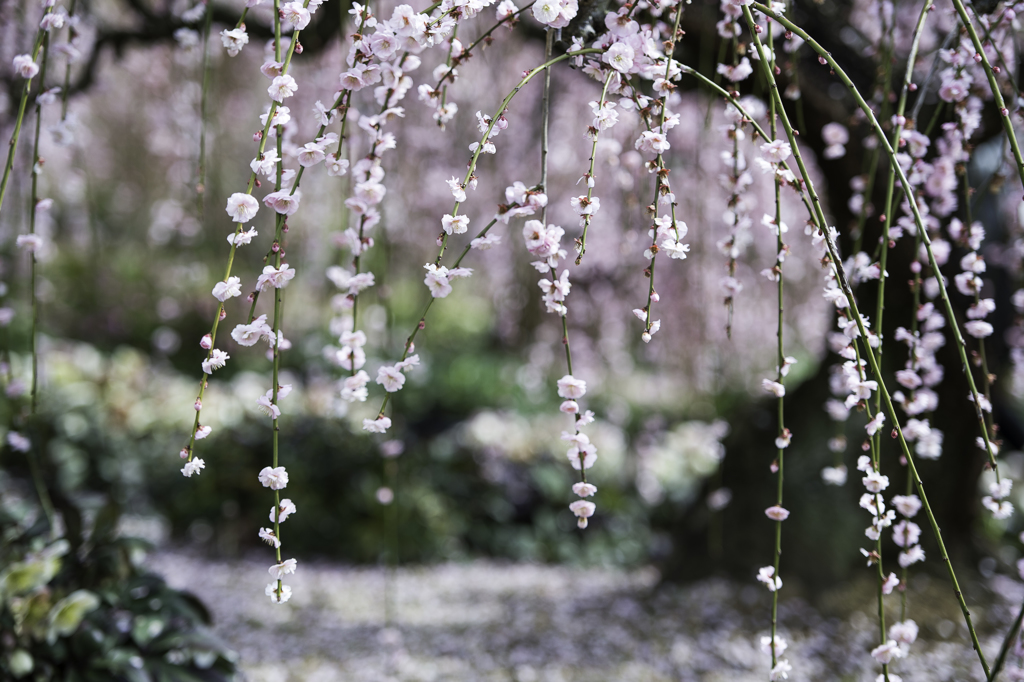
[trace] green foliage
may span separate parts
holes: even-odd
[[[235,657],[209,630],[210,615],[200,601],[190,594],[170,588],[162,578],[147,572],[139,564],[145,550],[144,543],[117,534],[118,506],[108,502],[93,517],[85,531],[77,516],[62,510],[73,521],[55,524],[64,532],[53,532],[34,500],[28,483],[0,473],[0,573],[0,679],[75,682],[227,682],[236,678]]]

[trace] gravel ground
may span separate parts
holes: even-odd
[[[759,649],[759,637],[767,633],[769,594],[758,586],[713,579],[683,586],[662,585],[656,570],[648,568],[630,571],[484,562],[401,568],[392,574],[383,569],[306,562],[289,581],[295,592],[289,603],[275,606],[264,594],[267,560],[216,561],[165,550],[151,557],[148,564],[176,586],[197,593],[214,613],[215,631],[237,651],[250,682],[436,681],[571,682],[691,680],[745,682],[766,680],[770,661]],[[875,680],[879,670],[867,652],[878,643],[872,584],[866,579],[817,598],[813,608],[787,583],[780,605],[780,632],[790,644],[786,655],[794,668],[789,680]],[[905,681],[984,680],[947,584],[921,576],[910,583],[910,616],[925,624],[908,657],[891,667]],[[974,587],[975,601],[988,603],[971,607],[990,662],[1002,641],[997,629],[1010,622],[1024,594],[1021,584],[998,576]]]

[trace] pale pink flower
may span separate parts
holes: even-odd
[[[569,506],[570,510],[577,516],[578,527],[582,529],[587,527],[588,523],[588,518],[592,516],[596,510],[596,505],[592,502],[584,500],[579,500],[572,502]]]
[[[618,42],[611,45],[602,56],[602,61],[604,62],[620,73],[627,73],[633,69],[635,53],[632,47],[625,43]]]
[[[721,64],[717,64],[717,73],[723,75],[729,80],[735,83],[744,80],[753,73],[753,69],[748,58],[744,56],[736,66]]]
[[[304,167],[309,167],[314,166],[325,160],[326,155],[322,148],[315,142],[311,142],[306,144],[297,152],[297,159],[300,166]]]
[[[574,493],[581,497],[588,497],[597,493],[597,487],[589,483],[577,482],[571,487]]]
[[[301,198],[301,192],[296,190],[293,194],[291,190],[280,190],[266,195],[263,200],[264,204],[273,209],[278,213],[283,215],[290,216],[297,212]]]
[[[898,561],[902,568],[906,568],[914,563],[925,560],[925,553],[921,547],[917,545],[899,554]]]
[[[13,67],[15,72],[21,77],[25,79],[30,79],[35,77],[39,71],[39,67],[35,62],[30,54],[22,54],[16,56],[13,61]]]
[[[557,381],[558,395],[564,399],[575,400],[582,397],[586,394],[586,382],[575,378],[571,375],[566,375]]]
[[[892,503],[901,514],[908,518],[914,517],[922,507],[922,503],[918,497],[912,494],[908,496],[900,495],[892,497]]]
[[[267,393],[259,397],[256,402],[257,408],[260,412],[273,419],[280,418],[281,412],[277,405],[272,402],[272,389],[267,391]]]
[[[902,657],[903,653],[899,647],[898,643],[894,640],[889,640],[888,642],[873,649],[871,652],[872,657],[879,663],[883,665],[890,663],[893,659]]]
[[[780,163],[788,159],[792,152],[789,143],[779,140],[774,140],[771,142],[762,144],[760,148],[761,152],[768,161],[774,163]]]
[[[406,380],[405,376],[398,367],[392,366],[379,367],[376,382],[380,385],[388,392],[396,392],[402,388]]]
[[[898,586],[900,581],[895,573],[890,573],[884,582],[882,586],[883,594],[888,595],[892,593],[893,589]]]
[[[286,287],[289,281],[295,277],[295,271],[286,263],[279,268],[269,265],[265,266],[262,273],[257,280],[257,288],[261,291],[268,291],[275,288],[281,289]]]
[[[267,91],[271,99],[279,103],[283,102],[285,99],[294,95],[297,90],[297,84],[294,78],[289,75],[282,75],[274,78]]]
[[[311,19],[310,11],[304,7],[302,2],[291,1],[280,6],[280,15],[283,21],[293,26],[297,30],[302,30],[308,25]]]

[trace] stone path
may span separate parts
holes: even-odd
[[[216,632],[237,651],[250,682],[431,682],[436,681],[552,682],[767,681],[768,661],[757,640],[767,632],[768,593],[758,586],[714,580],[679,587],[662,585],[654,568],[630,571],[483,562],[402,568],[389,577],[384,569],[301,562],[291,581],[295,596],[285,605],[274,605],[264,595],[266,560],[212,561],[166,550],[150,558],[149,565],[166,576],[172,585],[198,593],[214,614]],[[817,603],[846,616],[826,615],[791,593],[780,604],[780,631],[790,644],[786,655],[794,667],[789,680],[874,680],[879,672],[867,652],[878,642],[870,584],[847,586]],[[919,622],[929,622],[907,657],[892,666],[905,682],[983,679],[946,585],[923,577],[911,586],[911,605],[918,608]],[[995,576],[983,591],[991,598],[988,608],[972,607],[976,620],[994,633],[982,639],[991,661],[1001,641],[993,627],[1010,621],[1024,594],[1024,585]]]

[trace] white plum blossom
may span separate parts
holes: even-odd
[[[283,561],[270,567],[268,571],[272,577],[277,580],[281,579],[286,575],[295,573],[297,566],[297,562],[294,558]]]
[[[823,153],[824,158],[829,159],[837,159],[843,157],[846,151],[845,146],[849,141],[849,133],[846,127],[839,123],[835,122],[831,122],[823,126],[821,133],[822,139],[827,146]]]
[[[245,193],[234,193],[228,198],[227,202],[226,211],[233,221],[240,223],[245,223],[251,220],[256,214],[258,210],[258,203],[256,199],[250,195]]]
[[[780,660],[771,670],[769,676],[770,682],[776,682],[780,680],[788,680],[788,673],[792,671],[792,665],[786,660]]]
[[[260,528],[259,533],[259,538],[265,542],[266,542],[275,548],[280,548],[281,544],[280,540],[277,538],[272,529],[266,528]]]
[[[241,285],[239,277],[233,276],[224,281],[216,282],[211,294],[218,300],[223,302],[230,298],[240,296],[241,294]]]
[[[266,323],[267,315],[263,314],[256,318],[250,324],[238,324],[231,333],[232,338],[241,345],[246,346],[253,346],[262,338],[269,340],[273,333],[272,328]]]
[[[279,268],[269,265],[265,266],[262,273],[257,280],[257,289],[261,291],[268,291],[275,288],[281,289],[286,287],[289,281],[295,277],[295,271],[286,263]]]
[[[774,648],[774,653],[776,657],[781,657],[788,647],[788,643],[783,638],[776,635],[773,642],[772,636],[762,636],[760,639],[760,648],[763,653],[770,654]]]
[[[281,160],[275,148],[272,148],[255,158],[250,162],[250,169],[255,173],[261,174],[268,178],[275,174],[277,165]]]
[[[885,421],[885,415],[883,412],[879,411],[868,423],[865,428],[869,436],[874,436],[882,427]]]
[[[925,560],[925,553],[919,544],[899,554],[898,561],[902,568],[906,568],[914,563]]]
[[[194,474],[199,474],[205,467],[205,463],[203,459],[197,457],[186,463],[180,472],[186,477],[190,477]]]
[[[643,131],[641,135],[635,142],[634,146],[638,150],[646,153],[660,155],[667,151],[671,146],[665,134],[660,132],[650,131]]]
[[[202,362],[202,368],[205,374],[211,374],[214,370],[219,369],[225,366],[227,361],[230,357],[225,351],[218,349],[213,349],[211,352],[210,357]]]
[[[286,585],[282,585],[279,591],[276,583],[269,583],[265,589],[265,593],[269,598],[276,603],[284,603],[288,601],[292,594],[292,590],[290,586]]]
[[[593,444],[589,442],[589,438],[584,434],[575,434],[574,444],[567,451],[567,457],[573,469],[580,471],[592,468],[597,459],[597,448]]]
[[[826,467],[822,469],[821,474],[822,479],[825,484],[837,486],[841,486],[845,485],[847,478],[847,469],[844,464],[836,467]]]
[[[773,592],[776,591],[782,587],[782,582],[781,578],[775,575],[775,570],[773,566],[767,566],[759,569],[757,577],[757,580],[765,584],[768,589]]]
[[[904,520],[893,527],[893,540],[899,547],[908,548],[918,543],[921,533],[920,527],[914,522],[908,520]]]
[[[260,472],[258,476],[260,482],[263,486],[268,487],[274,490],[279,490],[284,488],[288,485],[289,478],[285,467],[281,466],[275,468],[269,467],[264,467]]]
[[[866,489],[873,493],[878,493],[886,489],[889,484],[889,480],[887,476],[883,475],[876,471],[872,470],[862,480],[863,483]]]
[[[896,641],[901,644],[911,645],[915,642],[919,633],[919,627],[915,621],[909,620],[894,623],[889,630],[889,635]]]
[[[364,370],[360,370],[353,375],[345,378],[342,383],[341,394],[341,398],[349,402],[364,402],[368,396],[368,390],[366,386],[370,378]]]
[[[451,191],[456,202],[461,203],[466,201],[467,197],[464,186],[461,181],[454,177],[447,181],[446,181]]]
[[[983,320],[969,320],[963,324],[965,330],[970,336],[981,339],[993,335],[994,329],[993,325]]]
[[[232,57],[237,56],[241,50],[248,42],[248,36],[244,28],[229,29],[222,30],[221,35],[222,42],[228,53]]]
[[[723,75],[729,80],[735,83],[744,80],[753,73],[753,69],[748,58],[744,56],[735,66],[723,64],[717,64],[717,73]]]
[[[479,250],[487,250],[501,243],[501,236],[496,234],[494,235],[486,235],[482,237],[478,237],[473,239],[470,244],[471,248]]]
[[[623,42],[616,42],[609,47],[602,56],[602,61],[611,66],[612,68],[621,73],[627,73],[633,69],[635,52],[632,47]]]
[[[339,177],[343,176],[348,172],[349,164],[348,159],[341,158],[336,154],[331,154],[326,156],[326,165],[328,177]]]
[[[465,215],[454,215],[447,214],[442,217],[442,228],[445,233],[449,235],[454,234],[464,234],[468,229],[469,222],[469,217]]]
[[[228,243],[236,246],[246,245],[250,243],[254,237],[258,236],[258,233],[255,228],[251,228],[246,231],[241,231],[227,235],[227,239]]]
[[[271,522],[283,523],[290,515],[296,513],[297,509],[293,502],[290,499],[286,498],[281,500],[279,507],[272,507],[269,516]]]

